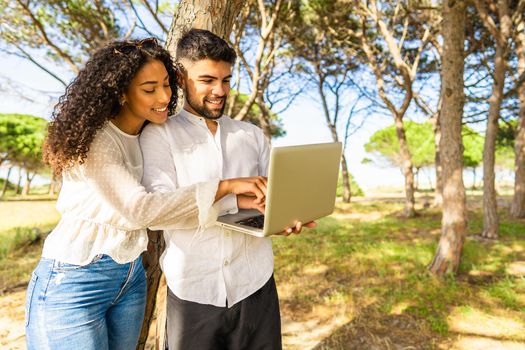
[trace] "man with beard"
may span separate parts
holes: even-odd
[[[165,230],[166,250],[161,258],[161,265],[168,284],[168,344],[170,349],[281,349],[280,317],[277,293],[273,276],[273,257],[271,239],[256,237],[214,226],[196,229]],[[261,130],[254,125],[223,116],[236,56],[235,51],[222,39],[208,31],[192,29],[181,38],[177,46],[177,58],[184,68],[180,78],[185,98],[183,110],[162,125],[147,125],[140,137],[144,161],[143,182],[148,189],[154,191],[166,191],[216,178],[225,179],[237,177],[266,176],[269,157],[269,145]],[[220,200],[221,214],[234,213],[240,208],[255,208],[264,213],[264,203],[257,203],[252,197],[230,195]],[[300,233],[301,223],[295,228],[287,228],[282,234]]]

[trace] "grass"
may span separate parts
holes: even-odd
[[[525,262],[525,222],[511,219],[501,212],[501,235],[498,241],[487,242],[474,238],[482,226],[479,211],[469,213],[469,232],[458,278],[450,276],[440,279],[430,274],[426,267],[432,259],[440,233],[440,213],[435,210],[420,211],[420,216],[407,220],[400,216],[403,209],[402,204],[373,202],[340,205],[334,216],[320,220],[318,229],[308,231],[292,239],[274,239],[274,250],[276,257],[276,278],[285,292],[282,301],[284,310],[304,319],[315,318],[320,304],[336,313],[344,308],[349,322],[323,341],[317,348],[326,349],[368,348],[383,343],[372,344],[354,343],[359,336],[356,332],[362,327],[364,332],[381,333],[382,327],[388,330],[382,340],[389,339],[405,347],[430,348],[459,334],[452,326],[451,314],[457,309],[462,310],[470,309],[490,315],[516,319],[525,311],[525,277],[511,275],[506,272],[507,266],[516,261]],[[406,326],[411,323],[418,324],[413,333],[407,336]],[[525,341],[525,336],[515,334],[508,338],[515,341]],[[525,327],[522,319],[520,325]]]
[[[0,202],[0,272],[0,291],[16,286],[25,284],[28,280],[31,272],[40,257],[42,240],[59,220],[59,215],[55,208],[55,198],[44,195],[32,195],[24,197],[8,197]]]
[[[440,212],[434,209],[420,210],[417,217],[409,219],[402,218],[403,204],[394,200],[385,199],[344,204],[339,203],[333,215],[319,221],[318,228],[304,231],[301,235],[292,237],[276,237],[273,241],[275,257],[275,273],[284,317],[306,325],[315,324],[307,331],[297,331],[297,338],[306,338],[318,329],[330,329],[318,337],[315,349],[413,348],[417,349],[462,348],[455,345],[458,338],[464,342],[473,335],[494,341],[500,339],[525,345],[525,275],[525,221],[508,218],[505,208],[501,210],[500,240],[494,241],[480,240],[475,236],[481,232],[482,218],[477,199],[473,200],[469,213],[469,227],[458,277],[437,278],[428,272],[427,267],[434,254],[440,233]],[[0,203],[0,291],[15,285],[24,285],[40,256],[42,239],[58,220],[53,199],[39,195],[22,200],[13,198]],[[302,345],[290,345],[293,332],[283,334],[288,349],[307,348]],[[512,273],[512,266],[523,272]]]

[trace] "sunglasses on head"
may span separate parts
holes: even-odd
[[[159,46],[159,44],[156,38],[150,37],[151,38],[146,38],[139,41],[133,42],[127,42],[123,44],[117,48],[114,49],[115,53],[122,54],[128,54],[134,51],[135,50],[145,48],[143,49],[148,49],[153,48]]]

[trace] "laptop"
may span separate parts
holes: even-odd
[[[264,237],[280,233],[287,227],[294,227],[297,221],[306,223],[331,214],[334,209],[342,146],[340,142],[315,144],[271,148],[265,214],[264,216],[257,210],[249,210],[241,209],[237,214],[230,214],[219,217],[216,224],[226,228],[259,237]]]

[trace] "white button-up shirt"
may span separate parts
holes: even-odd
[[[269,159],[269,145],[261,130],[254,125],[224,116],[217,120],[218,124],[217,132],[213,135],[208,128],[204,119],[183,110],[177,115],[172,117],[162,125],[149,124],[142,132],[140,140],[144,161],[143,183],[148,190],[166,192],[181,187],[217,178],[224,179],[262,175],[266,175]],[[204,229],[178,229],[165,231],[166,249],[160,260],[169,287],[178,298],[199,303],[230,307],[254,293],[266,283],[273,273],[273,254],[270,238],[260,238],[229,230],[216,226]],[[219,207],[222,214],[237,212],[236,196],[228,195],[221,200]]]

